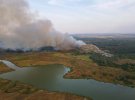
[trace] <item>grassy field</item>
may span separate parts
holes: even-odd
[[[92,99],[83,97],[67,93],[53,92],[46,91],[44,90],[40,90],[30,85],[25,84],[15,81],[11,81],[3,79],[0,79],[0,100],[20,100],[21,97],[21,100],[84,100],[84,99],[88,100],[92,100]],[[51,62],[47,62],[43,59],[38,57],[41,56],[44,54],[44,56],[48,56],[48,60],[52,59],[49,57],[55,57],[53,60],[52,58],[53,62],[56,58],[60,56],[61,57],[65,56],[58,53],[53,53],[52,55],[48,54],[40,53],[31,53],[13,54],[9,53],[11,54],[7,54],[1,57],[0,58],[1,59],[6,59],[12,61],[18,65],[19,66],[25,67],[30,66],[35,66],[49,64],[53,63]],[[2,73],[10,71],[12,71],[13,70],[9,68],[1,62],[0,65],[0,72]],[[69,55],[68,53],[67,55]],[[54,63],[56,63],[55,61]]]
[[[9,81],[11,80],[0,79],[0,100],[84,100],[85,98],[86,97],[82,97],[75,95],[67,93],[53,92],[46,91],[44,90],[40,90],[34,87],[33,86],[18,82],[19,81]],[[85,99],[88,100],[93,100],[91,99]]]
[[[0,73],[9,72],[10,71],[14,71],[11,69],[1,62],[0,63]]]
[[[62,64],[66,66],[71,68],[71,71],[64,76],[66,78],[91,78],[100,81],[113,83],[118,84],[127,85],[133,87],[135,86],[135,73],[133,72],[129,72],[124,70],[120,68],[117,68],[100,66],[95,63],[90,59],[89,60],[89,55],[74,55],[74,53],[72,52],[31,52],[27,53],[8,53],[3,56],[3,58],[1,55],[1,59],[6,59],[14,63],[18,66],[23,67],[27,67],[31,66],[35,67],[42,66],[50,64]]]

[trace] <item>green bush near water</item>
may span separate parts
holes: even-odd
[[[118,61],[119,57],[118,56],[110,57],[106,57],[100,54],[94,53],[93,52],[90,56],[90,60],[91,59],[99,65],[102,66],[107,66],[111,67],[122,68],[124,70],[128,71],[135,72],[135,64],[127,64],[129,63],[125,64],[117,64],[116,61]]]

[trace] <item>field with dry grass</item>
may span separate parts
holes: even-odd
[[[83,97],[68,93],[52,92],[51,92],[44,90],[40,90],[30,85],[24,84],[16,81],[12,81],[3,79],[0,79],[0,100],[91,100],[93,99]],[[49,64],[53,64],[58,63],[67,65],[69,61],[68,61],[69,59],[68,58],[70,54],[67,53],[65,56],[65,54],[57,53],[43,53],[45,52],[40,53],[36,52],[31,52],[33,53],[19,53],[21,54],[13,53],[8,53],[2,56],[0,56],[0,59],[6,60],[5,59],[10,61],[14,63],[18,66],[23,67],[33,66],[34,67],[43,66]],[[12,71],[12,69],[8,68],[6,65],[1,62],[0,65],[0,72],[2,73],[10,71]],[[68,57],[66,58],[64,63],[60,63],[63,58],[63,61],[66,55]],[[85,57],[83,58],[82,56],[82,59],[85,59]],[[69,65],[70,67],[70,64]]]
[[[90,59],[89,60],[89,55],[75,55],[71,53],[73,52],[30,52],[28,53],[8,53],[4,55],[1,59],[6,59],[12,62],[18,66],[21,67],[27,67],[31,66],[35,67],[42,66],[50,64],[62,64],[66,66],[71,68],[71,71],[65,75],[65,78],[85,78],[89,79],[91,78],[99,81],[112,83],[126,85],[133,87],[135,86],[135,76],[133,72],[124,71],[124,70],[119,68],[115,68],[109,67],[99,66]]]
[[[10,71],[14,71],[11,69],[1,62],[0,63],[0,73],[9,72]]]
[[[90,99],[83,97],[67,93],[54,92],[50,92],[45,90],[40,90],[30,85],[29,85],[15,81],[6,80],[4,79],[0,79],[0,100],[93,100],[91,99]]]

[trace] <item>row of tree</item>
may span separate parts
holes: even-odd
[[[126,63],[124,64],[120,64],[116,63],[120,58],[118,56],[110,57],[106,57],[100,54],[94,53],[93,52],[90,56],[90,60],[91,59],[99,65],[102,66],[116,67],[121,68],[124,70],[129,71],[134,71],[135,73],[135,64]]]

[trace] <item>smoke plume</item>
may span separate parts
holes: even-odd
[[[84,42],[80,41],[78,41],[71,36],[67,34],[64,34],[59,32],[54,29],[52,24],[50,20],[44,19],[46,20],[40,20],[36,18],[35,14],[34,14],[30,12],[28,3],[24,0],[0,0],[0,48],[16,50],[16,49],[29,50],[29,49],[33,50],[37,50],[41,47],[47,46],[51,46],[62,50],[67,49],[71,49],[85,44]]]

